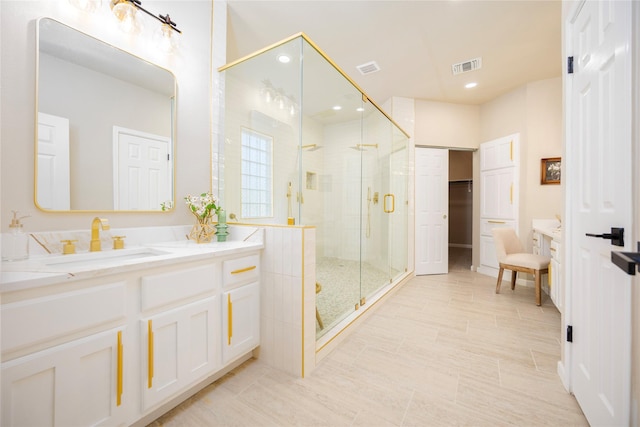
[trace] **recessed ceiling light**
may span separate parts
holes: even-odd
[[[355,111],[362,112],[364,111],[364,108],[362,107],[359,107],[355,109],[357,110]]]
[[[337,111],[342,109],[343,108],[339,105],[336,105],[331,108],[336,111]]]
[[[288,56],[284,54],[279,54],[277,58],[280,63],[289,63],[291,60],[292,59]]]
[[[469,89],[473,88],[477,86],[477,83],[475,82],[470,82],[465,85],[465,88]]]

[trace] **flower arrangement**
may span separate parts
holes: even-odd
[[[221,208],[222,207],[217,206],[217,199],[209,192],[203,193],[199,196],[194,196],[188,195],[185,199],[186,203],[193,214],[198,218],[203,219],[210,218],[213,214],[217,215]]]
[[[222,211],[221,207],[217,205],[218,200],[209,192],[196,196],[188,195],[185,199],[187,205],[192,214],[197,217],[198,223],[194,225],[189,237],[199,243],[206,243],[211,241],[212,237],[215,233],[215,229],[211,223],[211,218],[214,214],[218,215]]]

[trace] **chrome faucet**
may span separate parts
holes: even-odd
[[[95,217],[92,222],[91,228],[91,232],[90,251],[92,252],[97,251],[101,251],[101,243],[99,233],[100,227],[104,230],[109,230],[110,226],[107,219],[103,218]]]

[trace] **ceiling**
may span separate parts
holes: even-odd
[[[561,50],[561,0],[512,0],[508,1],[464,0],[431,1],[405,0],[384,1],[356,0],[343,1],[311,0],[276,1],[228,0],[228,34],[227,61],[231,62],[302,31],[377,103],[381,104],[393,96],[466,104],[482,104],[528,82],[560,76],[562,67]],[[482,69],[453,76],[452,64],[477,58],[482,57]],[[381,71],[362,76],[356,66],[375,60]],[[465,89],[464,84],[474,81],[479,85],[472,89]]]

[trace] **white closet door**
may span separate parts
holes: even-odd
[[[448,173],[449,154],[447,149],[416,148],[416,255],[415,270],[417,275],[436,274],[446,274],[448,270]]]

